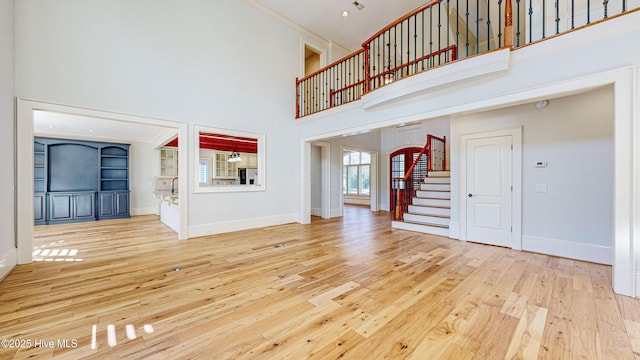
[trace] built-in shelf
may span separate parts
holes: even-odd
[[[130,216],[129,206],[129,144],[122,144],[64,139],[44,138],[36,137],[34,141],[34,221],[36,225],[96,220],[126,217]]]

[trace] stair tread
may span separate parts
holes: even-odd
[[[413,199],[417,199],[434,200],[445,200],[450,201],[450,198],[439,198],[423,197],[419,197],[415,196],[417,197],[413,197]]]
[[[421,216],[428,216],[433,217],[446,219],[450,219],[450,216],[445,215],[429,214],[416,213],[410,212],[405,213],[407,214]]]
[[[402,220],[401,222],[418,225],[427,226],[445,229],[446,229],[450,228],[446,225],[435,224],[419,222]]]
[[[408,206],[414,206],[424,208],[430,208],[445,209],[449,209],[451,208],[447,206],[429,205],[411,204]],[[422,199],[424,199],[423,197]]]

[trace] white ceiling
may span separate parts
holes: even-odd
[[[253,0],[257,3],[265,7],[323,38],[334,42],[350,51],[354,51],[360,48],[362,43],[387,25],[428,2],[424,0],[357,0],[365,7],[359,11],[353,4],[354,0]],[[341,13],[345,10],[349,12],[349,17],[342,17]]]
[[[82,116],[44,111],[34,111],[34,134],[37,136],[70,136],[79,137],[89,140],[103,140],[137,142],[149,142],[167,131],[168,128],[157,126],[99,118],[86,117]]]

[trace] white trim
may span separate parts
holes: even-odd
[[[344,201],[344,205],[345,204],[366,205],[371,207],[372,202],[370,197],[356,196],[345,196],[343,197]]]
[[[191,180],[193,185],[193,194],[212,193],[243,192],[266,191],[266,168],[265,164],[266,154],[265,135],[261,134],[242,131],[225,129],[199,125],[193,125],[192,130],[193,134],[192,139],[192,151],[194,160]],[[253,138],[257,139],[258,184],[252,185],[218,185],[202,186],[199,182],[199,169],[200,155],[199,136],[200,132],[209,132],[233,136]],[[215,170],[215,160],[212,160],[212,174]]]
[[[536,236],[522,235],[522,250],[556,256],[597,263],[611,265],[613,261],[613,249],[610,247],[557,239]]]
[[[311,188],[310,184],[311,180],[311,143],[301,139],[300,144],[300,203],[300,207],[299,222],[302,224],[311,224]]]
[[[511,136],[513,149],[512,154],[512,182],[513,190],[511,196],[512,200],[511,207],[512,228],[511,235],[511,248],[519,250],[522,249],[522,157],[522,126],[516,128],[485,132],[468,134],[461,134],[459,147],[460,147],[459,155],[460,157],[459,177],[460,191],[458,196],[460,209],[460,221],[459,225],[460,239],[466,241],[468,240],[467,233],[467,203],[465,194],[467,194],[467,174],[466,170],[467,162],[466,156],[467,152],[467,141],[475,139],[504,136]]]
[[[310,145],[321,147],[321,206],[320,213],[316,215],[312,211],[312,215],[319,216],[326,219],[331,217],[331,192],[330,188],[331,180],[331,175],[330,171],[331,167],[331,144],[326,142],[315,142]]]
[[[332,209],[331,212],[331,218],[341,217],[343,216],[341,210],[342,212],[342,208],[338,209]]]
[[[151,215],[156,215],[157,211],[157,207],[146,207],[142,208],[131,208],[130,211],[131,216]]]
[[[264,217],[260,217],[237,220],[226,221],[196,225],[191,225],[189,228],[189,232],[192,237],[197,237],[232,232],[265,227],[285,224],[299,222],[299,214],[291,213]]]
[[[456,221],[450,221],[449,224],[449,236],[450,238],[459,240],[461,239],[460,230],[460,222]]]
[[[174,128],[178,129],[179,135],[182,139],[187,139],[188,129],[187,124],[178,122],[153,118],[64,105],[27,99],[17,98],[16,150],[17,156],[16,223],[16,229],[18,264],[32,263],[33,237],[33,148],[34,125],[33,112],[37,110],[52,111],[96,118]],[[179,201],[181,205],[179,239],[188,239],[188,200],[187,191],[179,193]],[[179,170],[179,175],[184,178],[187,176],[187,147],[188,141],[181,141],[178,148],[180,165]]]
[[[322,215],[322,208],[311,208],[310,211],[311,216],[316,216],[321,217]]]
[[[0,257],[0,282],[14,269],[17,264],[18,253],[16,248],[12,248],[6,253],[5,253],[3,257]]]

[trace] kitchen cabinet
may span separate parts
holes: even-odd
[[[169,176],[173,177],[178,176],[178,150],[173,147],[164,147],[160,149],[160,176]]]

